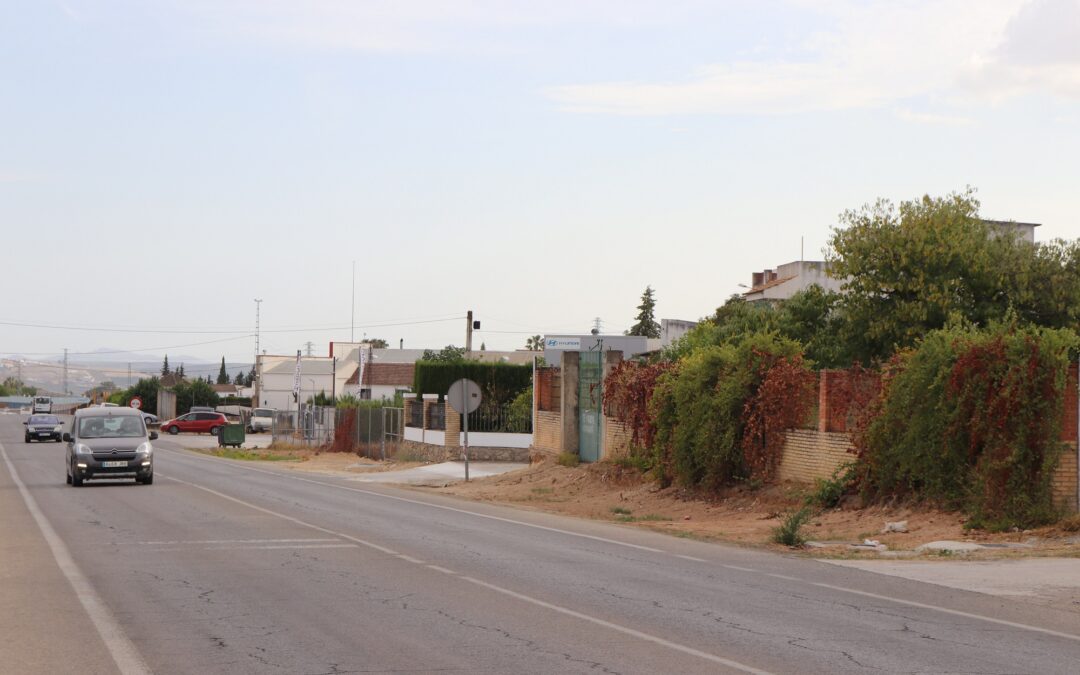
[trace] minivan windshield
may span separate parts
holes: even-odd
[[[61,423],[57,417],[48,415],[32,415],[27,422],[31,425],[56,425]]]
[[[78,436],[85,439],[96,438],[133,438],[147,435],[142,421],[139,417],[129,416],[120,417],[110,416],[90,416],[79,419]]]
[[[254,412],[254,417],[267,418],[272,417],[272,411],[267,409],[256,409]]]

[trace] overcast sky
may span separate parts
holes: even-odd
[[[463,344],[465,310],[475,310],[488,349],[518,349],[530,333],[586,332],[598,316],[610,333],[630,327],[644,286],[656,288],[658,318],[696,319],[711,312],[756,271],[799,259],[802,237],[807,259],[818,259],[839,213],[882,197],[898,200],[977,187],[984,217],[1040,222],[1036,240],[1080,237],[1080,0],[845,0],[446,2],[292,0],[0,0],[0,260],[5,279],[0,322],[114,329],[110,332],[0,325],[0,354],[115,348],[251,360],[256,298],[262,298],[263,348],[289,354],[310,339],[323,354],[330,339],[349,340],[351,269],[356,260],[356,337],[378,337],[413,348]]]

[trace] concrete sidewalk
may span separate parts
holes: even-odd
[[[350,481],[407,484],[414,485],[441,486],[465,480],[465,462],[444,462],[437,464],[427,465],[406,470],[381,472],[359,475],[349,478]],[[528,463],[498,462],[469,462],[469,478],[482,478],[528,467]]]
[[[1069,611],[1080,613],[1080,558],[1020,558],[1022,559],[978,561],[966,560],[917,561],[853,560],[821,560],[826,563],[943,586],[997,596],[1006,596]]]

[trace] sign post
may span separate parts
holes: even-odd
[[[468,432],[468,415],[479,407],[482,400],[481,390],[478,384],[471,380],[462,378],[452,384],[447,394],[447,401],[452,409],[462,415],[463,443],[463,456],[465,464],[465,480],[469,481]]]

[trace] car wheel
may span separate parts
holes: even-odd
[[[82,477],[78,473],[74,466],[71,469],[71,485],[74,487],[78,487],[82,485],[83,481]]]
[[[209,433],[213,436],[218,436],[220,429],[220,427],[212,427],[209,431]]]
[[[171,435],[176,435],[180,432],[177,426],[173,425],[173,426],[169,427],[168,432]]]
[[[24,436],[24,443],[30,443],[32,439],[27,435],[28,436]]]
[[[146,477],[141,479],[137,479],[137,483],[138,482],[144,485],[151,485],[153,482],[153,473]]]
[[[70,485],[72,482],[71,474],[70,473],[70,469],[66,474],[66,484]]]

